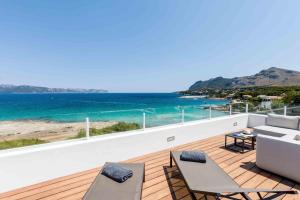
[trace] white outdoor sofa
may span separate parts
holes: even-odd
[[[300,183],[300,171],[299,173],[300,165],[300,129],[299,125],[300,119],[299,117],[294,117],[278,115],[270,114],[266,120],[266,125],[262,126],[255,127],[254,130],[258,135],[257,140],[256,165],[261,168],[274,173],[291,179]]]

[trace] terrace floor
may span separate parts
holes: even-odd
[[[174,149],[181,150],[194,150],[198,149],[207,152],[211,158],[215,160],[237,183],[244,187],[269,188],[292,188],[300,191],[300,184],[269,173],[260,169],[255,166],[255,151],[251,151],[243,154],[224,149],[224,136],[217,136],[203,140],[175,147]],[[187,200],[191,199],[180,175],[176,170],[177,167],[169,168],[169,153],[170,149],[165,150],[153,153],[125,161],[128,162],[145,162],[146,168],[146,172],[145,182],[143,186],[142,200]],[[53,199],[74,200],[81,199],[98,173],[100,168],[97,168],[52,180],[0,194],[0,200],[23,200],[27,199],[34,200],[39,199],[48,200]],[[291,200],[300,199],[299,195],[287,195],[277,199]],[[249,194],[254,199],[258,199],[257,194]],[[203,195],[197,194],[198,199],[203,199]],[[265,197],[269,194],[263,194]]]

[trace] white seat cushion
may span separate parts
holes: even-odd
[[[267,126],[266,125],[262,126],[254,127],[255,132],[259,133],[260,134],[268,135],[276,137],[281,137],[285,135],[300,135],[300,131],[298,130],[289,129],[285,128],[276,127],[272,126]]]

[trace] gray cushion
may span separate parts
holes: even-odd
[[[286,116],[273,114],[268,114],[268,116],[266,122],[267,125],[272,126],[285,128],[294,129],[299,129],[299,117],[290,116]]]
[[[294,140],[299,141],[300,141],[300,135],[296,135],[294,138]]]

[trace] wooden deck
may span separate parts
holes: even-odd
[[[300,184],[291,181],[267,172],[260,169],[255,166],[255,151],[251,151],[243,154],[224,149],[224,136],[219,136],[179,146],[173,149],[182,150],[194,150],[198,149],[206,152],[239,184],[244,187],[269,188],[292,188],[300,191]],[[169,168],[169,153],[170,149],[168,149],[128,160],[125,162],[145,162],[146,168],[146,180],[143,186],[143,200],[187,200],[191,199],[179,173],[177,172],[176,167]],[[46,200],[62,199],[67,200],[74,200],[81,199],[99,171],[99,168],[86,171],[52,180],[1,194],[0,195],[0,200],[24,200],[28,199],[33,200],[41,199]],[[293,199],[300,199],[299,195],[285,195],[278,199],[290,200]],[[258,199],[257,194],[249,194],[254,199]],[[198,199],[203,199],[203,196],[197,194]],[[269,194],[262,194],[266,197]]]

